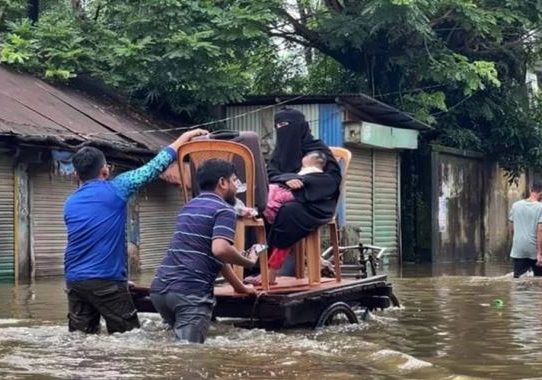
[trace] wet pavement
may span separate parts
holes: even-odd
[[[68,334],[65,318],[67,307],[61,279],[40,280],[31,285],[0,284],[0,379],[94,378],[107,379],[127,378],[226,379],[253,378],[294,379],[463,379],[472,378],[505,379],[538,378],[542,372],[542,279],[530,277],[515,280],[511,277],[509,264],[469,264],[453,267],[442,265],[437,267],[413,265],[389,270],[390,279],[403,307],[373,313],[367,321],[357,325],[336,326],[317,331],[306,329],[274,331],[248,330],[234,327],[227,320],[213,324],[206,345],[179,345],[174,343],[172,333],[164,328],[158,316],[153,314],[140,314],[142,328],[125,334],[86,336],[79,333]],[[151,274],[139,278],[140,283],[149,283]]]

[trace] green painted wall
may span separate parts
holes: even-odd
[[[419,132],[415,130],[397,128],[366,122],[360,123],[350,123],[345,125],[345,137],[348,142],[361,144],[371,147],[390,149],[418,149],[418,136]]]

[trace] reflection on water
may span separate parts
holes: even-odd
[[[542,302],[541,298],[542,280],[531,277],[515,280],[508,273],[509,265],[470,265],[455,267],[408,266],[389,274],[403,307],[373,314],[369,320],[361,324],[328,328],[320,331],[306,330],[269,331],[239,329],[224,321],[213,324],[208,343],[202,346],[175,345],[171,332],[165,330],[156,314],[141,314],[142,328],[125,334],[87,336],[78,333],[68,334],[65,320],[66,304],[62,281],[57,279],[40,281],[30,286],[0,285],[0,378],[157,378],[212,379],[216,378],[339,379],[399,379],[534,378],[542,371]],[[148,283],[151,276],[143,276],[138,282]]]

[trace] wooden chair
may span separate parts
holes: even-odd
[[[321,281],[321,239],[320,228],[310,233],[306,238],[299,242],[294,247],[294,251],[296,266],[296,278],[304,278],[305,257],[306,255],[308,278],[310,286],[318,285]],[[339,244],[338,228],[337,226],[336,215],[326,224],[329,228],[331,245],[333,253],[335,274],[337,282],[341,282],[341,274]],[[330,147],[332,153],[341,167],[342,175],[342,181],[340,187],[341,197],[344,197],[344,189],[346,178],[352,155],[350,151],[344,148],[336,147]]]
[[[247,207],[253,208],[255,205],[255,167],[253,154],[246,146],[232,141],[216,140],[203,140],[201,141],[194,141],[183,144],[178,151],[178,161],[181,184],[185,202],[189,201],[192,194],[190,190],[191,186],[187,179],[191,177],[185,173],[191,167],[183,162],[187,156],[196,169],[205,161],[209,159],[223,159],[228,161],[232,161],[236,155],[241,158],[244,164],[246,185],[246,198],[245,203]],[[263,219],[259,219],[247,217],[238,217],[235,236],[235,246],[240,250],[244,249],[245,241],[245,233],[247,228],[255,228],[257,243],[266,244],[265,225]],[[269,285],[268,262],[267,252],[263,252],[259,256],[262,286],[263,290],[269,290]],[[243,268],[238,266],[233,266],[235,272],[240,279],[243,280]]]

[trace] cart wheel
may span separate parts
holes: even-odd
[[[320,316],[315,326],[316,328],[320,328],[326,326],[343,324],[348,323],[358,323],[358,319],[354,312],[350,306],[344,302],[336,302],[331,305],[324,310]]]

